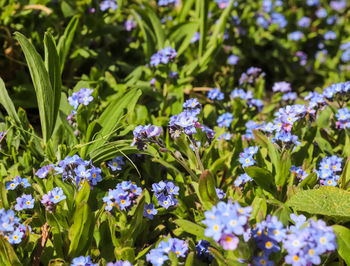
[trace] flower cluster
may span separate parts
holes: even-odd
[[[333,84],[330,86],[324,89],[323,94],[323,96],[329,100],[335,100],[338,96],[338,98],[342,98],[346,96],[349,97],[350,91],[350,82],[348,81],[349,82],[344,82]]]
[[[340,50],[344,51],[343,52],[341,56],[341,60],[344,62],[346,62],[350,61],[350,42],[347,42],[340,45]]]
[[[162,240],[157,247],[157,248],[151,250],[146,256],[147,261],[151,262],[153,265],[158,266],[164,265],[165,261],[169,260],[168,254],[171,252],[175,253],[177,257],[185,257],[188,250],[188,245],[185,241],[175,238],[170,238],[166,240],[168,241]]]
[[[337,114],[335,115],[337,119],[336,126],[338,128],[343,128],[341,129],[349,128],[350,126],[350,122],[349,124],[350,118],[350,109],[348,108],[341,108],[343,109],[339,109]]]
[[[264,0],[262,3],[262,11],[264,11],[260,14],[258,14],[257,23],[262,27],[266,29],[270,26],[268,25],[276,24],[281,28],[282,28],[286,27],[287,23],[287,22],[283,14],[274,11],[274,8],[281,6],[283,2],[281,1],[274,1],[274,5],[271,0]],[[267,19],[264,17],[266,16],[270,17]]]
[[[81,257],[77,257],[72,260],[71,266],[82,266],[80,265],[87,266],[96,266],[99,264],[94,264],[91,260],[90,256],[85,257],[83,256],[79,256]]]
[[[279,82],[275,82],[272,88],[273,92],[280,92],[284,93],[292,91],[291,90],[291,84],[287,82],[283,81]]]
[[[112,171],[121,170],[122,170],[122,166],[125,164],[123,160],[123,157],[121,156],[119,156],[112,159],[112,160],[107,163],[107,164],[111,169]]]
[[[115,206],[120,208],[118,209],[123,210],[135,204],[136,202],[136,198],[142,193],[142,189],[136,185],[129,181],[121,181],[123,182],[117,184],[115,189],[113,189],[109,190],[108,195],[103,198],[103,201],[107,204],[105,208],[105,210],[111,211]]]
[[[18,185],[22,185],[25,189],[26,188],[31,186],[27,178],[22,178],[18,176],[16,176],[12,181],[6,182],[6,184],[5,185],[7,190],[15,190]]]
[[[93,99],[93,97],[91,95],[93,91],[92,89],[86,88],[82,88],[77,92],[73,92],[72,96],[68,97],[69,104],[76,110],[78,109],[79,104],[88,105]]]
[[[291,219],[295,222],[295,226],[290,226],[289,232],[283,241],[283,245],[288,254],[285,258],[285,262],[293,266],[300,265],[305,265],[320,264],[321,260],[319,256],[329,251],[333,251],[337,248],[336,237],[333,231],[332,227],[327,227],[324,221],[320,220],[316,221],[309,219],[306,227],[305,225],[306,217],[302,215],[298,216],[294,214],[291,214]]]
[[[239,83],[240,85],[245,84],[252,84],[260,77],[266,76],[265,75],[265,73],[261,71],[263,70],[260,68],[255,67],[251,67],[245,72],[247,73],[242,73],[241,78],[240,76]]]
[[[233,120],[233,115],[230,113],[225,113],[221,115],[220,115],[217,120],[218,126],[221,127],[227,127],[229,128]]]
[[[162,49],[156,53],[151,56],[150,66],[155,67],[159,65],[159,64],[163,64],[165,65],[174,60],[177,54],[176,50],[170,47],[165,47],[167,48]]]
[[[300,182],[305,179],[308,175],[302,168],[303,167],[297,167],[293,165],[292,165],[290,169],[290,172],[296,176],[299,181]]]
[[[239,98],[243,100],[246,100],[247,102],[248,107],[250,108],[257,107],[255,108],[259,111],[258,112],[262,111],[263,107],[264,107],[263,102],[259,99],[254,99],[253,96],[252,92],[250,91],[245,92],[243,89],[234,89],[231,93],[231,97],[232,99],[237,98]]]
[[[166,182],[160,181],[161,182],[152,184],[152,190],[154,193],[158,201],[159,205],[160,205],[166,209],[177,204],[178,200],[176,199],[175,195],[179,195],[179,187],[174,184],[174,183],[170,181]]]
[[[244,186],[244,184],[248,182],[253,180],[248,174],[244,173],[244,174],[239,175],[237,179],[234,181],[234,185],[238,187],[239,186]]]
[[[320,184],[322,185],[335,186],[337,185],[337,181],[340,177],[338,173],[342,171],[342,158],[339,157],[335,155],[332,156],[323,158],[319,165],[319,169],[315,171],[320,179]]]
[[[54,174],[62,174],[63,180],[74,182],[76,186],[80,186],[86,181],[90,182],[90,186],[95,185],[102,180],[101,173],[101,169],[92,165],[91,161],[85,161],[77,155],[73,155],[72,157],[68,156],[63,160],[62,159],[54,169],[57,172]]]
[[[200,128],[202,127],[200,123],[198,121],[197,115],[199,115],[200,111],[200,104],[197,99],[193,98],[186,101],[182,106],[186,109],[178,115],[174,115],[170,117],[169,125],[169,129],[170,133],[173,138],[176,138],[180,136],[182,132],[189,136],[197,133],[196,128]]]
[[[243,168],[246,167],[251,166],[255,164],[255,159],[254,161],[253,156],[258,152],[258,148],[257,146],[253,146],[251,147],[245,148],[243,152],[241,153],[240,154],[239,162],[242,164]]]
[[[248,218],[252,209],[251,207],[241,207],[238,202],[232,203],[233,202],[226,203],[221,201],[215,206],[213,206],[211,210],[204,212],[205,218],[206,219],[201,222],[207,226],[205,230],[205,237],[211,237],[222,246],[225,250],[235,250],[239,242],[238,236],[243,235],[244,239],[248,241],[249,235],[249,229]]]
[[[286,230],[283,225],[276,216],[271,217],[270,214],[266,219],[260,223],[257,223],[252,230],[252,236],[256,243],[258,248],[263,251],[264,257],[259,257],[257,260],[261,263],[263,259],[267,261],[271,253],[277,252],[281,249],[279,245],[284,239],[286,235]]]
[[[17,244],[21,242],[26,230],[25,226],[19,222],[20,220],[19,218],[15,216],[15,212],[12,210],[7,210],[7,211],[3,208],[1,209],[0,210],[0,233],[5,239],[9,241],[10,244]]]
[[[144,126],[140,125],[133,130],[134,140],[133,138],[133,143],[130,145],[132,146],[136,145],[139,150],[145,150],[147,147],[147,142],[154,143],[156,139],[156,137],[159,137],[162,132],[162,128],[154,125],[148,125]]]
[[[62,188],[58,187],[56,187],[54,188],[46,194],[43,195],[41,202],[45,207],[47,211],[52,212],[54,211],[57,204],[61,201],[65,199],[66,199],[66,197],[63,192]]]
[[[224,98],[224,93],[220,92],[221,91],[217,88],[215,88],[211,89],[208,93],[208,98],[212,100],[223,100]]]
[[[16,201],[17,201],[16,205],[15,206],[15,210],[18,211],[25,209],[32,209],[34,206],[34,200],[32,196],[33,195],[27,195],[25,194],[20,197],[17,197]]]

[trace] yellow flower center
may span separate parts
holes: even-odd
[[[56,195],[55,198],[57,200],[61,197],[58,195]]]
[[[293,260],[295,261],[299,261],[299,256],[295,255],[294,257],[293,255]]]
[[[215,224],[214,229],[216,232],[219,228],[219,226],[217,225],[216,226]]]
[[[232,240],[232,238],[228,236],[226,236],[225,239],[226,242],[231,242]]]
[[[26,204],[29,205],[32,203],[29,201],[27,201]]]
[[[272,244],[269,240],[267,243],[266,241],[265,247],[267,248],[271,248],[272,246]]]
[[[121,200],[121,204],[124,204],[125,202],[125,200]]]
[[[150,214],[151,212],[150,208],[149,210],[148,208],[147,213]]]

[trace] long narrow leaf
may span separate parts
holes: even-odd
[[[15,35],[20,44],[26,59],[36,93],[38,105],[43,138],[45,143],[47,142],[51,135],[53,130],[53,110],[54,96],[50,81],[48,72],[46,70],[43,60],[34,47],[28,40],[25,36],[18,32],[16,32]]]
[[[63,72],[65,61],[69,51],[72,42],[74,38],[75,33],[79,20],[78,16],[74,16],[69,23],[64,33],[59,40],[57,47],[60,60],[60,67],[61,73]]]
[[[18,115],[17,115],[15,107],[10,97],[9,96],[4,83],[2,79],[0,77],[0,103],[5,109],[8,115],[14,120],[17,125],[20,125],[20,121]]]
[[[45,65],[48,72],[51,83],[52,88],[54,97],[53,115],[53,119],[52,132],[54,128],[56,123],[59,108],[60,104],[61,94],[61,78],[60,59],[57,50],[55,42],[51,34],[46,32],[44,37],[45,57]]]

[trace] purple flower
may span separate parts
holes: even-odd
[[[106,11],[108,9],[116,10],[118,7],[118,6],[115,0],[104,0],[100,3],[100,7],[101,11]]]
[[[146,204],[145,207],[144,211],[143,216],[148,218],[152,220],[154,215],[155,215],[159,212],[154,208],[154,206],[151,202],[150,204]]]
[[[132,31],[136,26],[136,24],[134,20],[132,19],[127,20],[125,21],[124,26],[126,31]]]
[[[239,57],[233,54],[229,56],[228,59],[228,64],[231,65],[236,65],[238,63],[239,59]]]
[[[219,239],[219,244],[224,248],[222,249],[229,250],[235,250],[237,247],[239,242],[239,238],[232,234],[223,234],[221,237],[220,241]]]
[[[308,17],[304,17],[306,16],[302,17],[303,18],[299,19],[298,23],[298,26],[304,28],[309,27],[310,23],[311,23],[311,19]]]

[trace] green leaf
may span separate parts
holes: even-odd
[[[59,58],[60,60],[60,69],[61,73],[63,72],[65,61],[69,51],[72,42],[74,38],[75,33],[79,20],[78,16],[74,16],[71,20],[66,28],[64,33],[60,38],[57,46]]]
[[[250,166],[252,167],[248,167],[244,168],[245,172],[263,189],[275,195],[276,193],[276,187],[274,183],[274,179],[272,175],[268,170],[254,166]]]
[[[16,32],[15,37],[19,42],[25,56],[31,76],[36,93],[39,111],[41,125],[43,138],[45,143],[48,141],[53,131],[53,118],[54,96],[48,72],[46,70],[43,60],[34,47],[28,40],[25,36],[18,32]]]
[[[343,172],[341,176],[341,179],[340,188],[345,189],[347,188],[350,180],[350,158],[348,158],[346,162],[345,167],[344,166]]]
[[[22,265],[22,264],[17,256],[17,255],[10,243],[6,240],[4,238],[1,234],[0,237],[0,264],[3,265],[12,265],[10,266]]]
[[[270,142],[266,136],[260,131],[258,130],[252,129],[252,130],[254,137],[255,142],[265,148],[268,148],[268,145]]]
[[[333,230],[337,237],[337,239],[336,240],[338,245],[337,250],[339,254],[343,259],[346,263],[348,265],[350,265],[350,230],[347,228],[343,226],[339,225],[333,225]]]
[[[203,239],[205,238],[204,233],[205,228],[204,228],[201,226],[190,221],[183,219],[178,219],[174,221],[176,224],[186,232],[196,236],[199,238]]]
[[[292,196],[286,203],[289,206],[294,208],[295,210],[307,212],[313,214],[317,214],[326,215],[332,217],[343,217],[350,218],[350,192],[334,187],[327,186],[323,186],[318,189],[316,189],[301,191]]]
[[[87,203],[84,200],[77,208],[74,214],[73,221],[73,225],[70,227],[68,237],[70,241],[69,252],[69,257],[73,258],[74,257],[84,254],[86,252],[85,250],[93,236],[92,232],[94,224],[94,218],[92,213]]]
[[[138,100],[141,95],[141,91],[137,89],[129,90],[126,94],[121,93],[119,97],[110,103],[109,105],[101,115],[97,121],[101,128],[94,141],[94,142],[89,145],[87,152],[88,154],[94,151],[98,148],[102,146],[111,136],[113,132],[121,122],[123,118],[125,110],[128,111],[125,113],[131,113],[133,110]]]
[[[126,247],[122,248],[117,247],[114,249],[114,253],[117,260],[126,260],[130,262],[131,263],[133,263],[135,259],[135,249],[130,247]]]
[[[0,76],[0,103],[5,109],[8,115],[13,119],[17,126],[19,126],[21,123],[16,111],[15,107],[10,97],[9,96],[4,83]]]
[[[50,33],[46,32],[44,37],[45,57],[45,65],[48,72],[51,84],[53,91],[54,100],[53,111],[53,129],[56,123],[58,112],[60,106],[61,92],[61,78],[60,61],[57,50],[55,41]]]
[[[148,6],[146,8],[146,13],[151,23],[154,30],[157,41],[157,45],[158,49],[160,49],[164,48],[165,36],[164,29],[163,31],[162,24],[158,17],[153,10],[153,9]]]
[[[87,202],[89,198],[91,188],[90,187],[90,183],[88,181],[84,181],[83,185],[82,186],[78,192],[75,199],[75,205],[78,206],[84,201]]]
[[[212,205],[217,203],[218,201],[218,197],[217,197],[215,180],[213,176],[210,172],[209,170],[204,170],[200,177],[198,185],[198,195],[203,205],[206,209],[211,209]]]
[[[194,252],[190,252],[187,256],[185,263],[185,266],[193,266],[194,264],[195,253]]]
[[[201,1],[197,1],[197,6],[198,4],[200,5],[196,8],[200,8],[200,36],[199,45],[199,49],[198,53],[200,59],[201,58],[204,52],[204,50],[206,46],[206,42],[208,27],[208,20],[209,4],[209,0],[199,0]]]
[[[168,255],[169,259],[171,263],[170,265],[172,266],[176,266],[180,265],[178,263],[178,259],[175,253],[171,251],[170,251]]]
[[[131,14],[132,13],[140,28],[143,36],[145,39],[145,41],[143,45],[144,51],[145,54],[147,58],[150,58],[152,55],[155,48],[155,42],[154,38],[155,38],[153,34],[148,26],[144,21],[139,13],[135,12],[135,10],[131,10]],[[139,9],[138,11],[141,13],[141,12]]]

